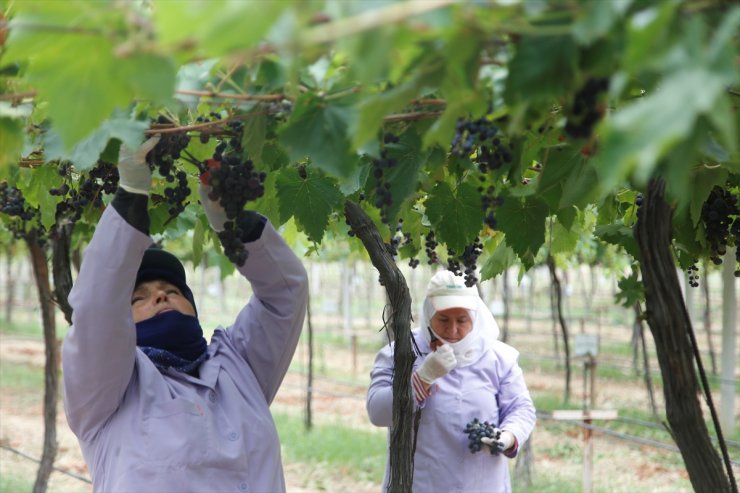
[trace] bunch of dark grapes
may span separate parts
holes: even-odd
[[[503,204],[504,198],[495,196],[495,188],[492,184],[487,187],[480,186],[478,190],[481,194],[481,208],[484,214],[484,223],[492,229],[496,229],[497,223],[495,216],[495,208]]]
[[[451,144],[451,151],[462,156],[471,156],[482,173],[499,169],[506,163],[512,163],[513,155],[511,149],[504,144],[498,128],[493,122],[484,117],[476,120],[459,120],[456,124],[456,131]]]
[[[19,218],[23,221],[30,221],[35,215],[35,210],[27,204],[25,198],[19,189],[10,185],[6,182],[0,182],[0,212],[9,216]]]
[[[393,203],[391,189],[391,184],[387,177],[388,172],[394,168],[397,164],[397,160],[389,155],[388,149],[381,149],[380,158],[372,160],[372,173],[375,180],[375,199],[374,204],[380,211],[381,220],[384,224],[388,224],[390,219],[388,215],[389,210]],[[383,139],[384,144],[395,144],[399,142],[399,137],[389,132],[385,132]]]
[[[226,255],[237,266],[242,266],[246,260],[247,253],[243,246],[242,236],[246,233],[240,228],[247,220],[248,212],[243,209],[247,202],[256,200],[264,195],[264,181],[267,173],[258,171],[251,160],[242,158],[241,139],[237,136],[219,144],[214,154],[214,158],[209,161],[206,182],[212,187],[208,197],[222,206],[226,214],[227,220],[224,226],[224,230],[218,234]]]
[[[688,267],[687,271],[688,277],[688,281],[690,286],[695,288],[699,286],[698,282],[699,278],[698,268],[695,261],[693,264]]]
[[[0,213],[18,219],[8,223],[8,228],[14,238],[20,240],[28,237],[26,232],[30,229],[26,226],[33,222],[37,223],[31,228],[37,230],[36,240],[39,245],[43,246],[46,240],[43,227],[40,222],[41,217],[39,208],[34,208],[27,203],[21,191],[17,188],[8,184],[7,182],[0,182]]]
[[[482,449],[484,444],[480,440],[485,437],[497,440],[500,438],[501,432],[494,424],[487,422],[489,421],[480,422],[478,418],[475,418],[465,426],[464,431],[468,436],[468,447],[471,453],[477,453]],[[491,446],[490,450],[492,455],[496,455],[501,451],[497,448]]]
[[[64,218],[74,223],[81,218],[84,208],[90,205],[100,209],[104,204],[102,194],[113,194],[118,187],[119,175],[117,167],[107,161],[99,160],[96,164],[84,177],[80,177],[79,184],[76,189],[70,187],[66,180],[71,180],[71,168],[67,163],[59,166],[59,174],[65,178],[65,182],[57,188],[50,190],[50,194],[64,197],[57,205],[56,213],[57,223]]]
[[[593,78],[589,78],[574,96],[574,100],[564,130],[567,135],[573,138],[590,138],[593,128],[602,117],[604,113],[604,104],[599,102],[601,94],[607,91],[609,87],[609,78],[604,78],[597,77]]]
[[[483,248],[483,244],[477,236],[473,243],[465,247],[461,257],[462,262],[465,267],[464,273],[466,286],[470,287],[474,286],[478,282],[477,273],[477,260],[482,252]]]
[[[736,216],[740,215],[740,210],[738,207],[738,199],[730,192],[718,186],[715,186],[702,206],[701,217],[705,230],[706,239],[709,245],[710,253],[710,258],[715,265],[720,265],[725,254],[728,243],[731,223],[734,231],[738,226],[734,226],[733,219],[729,216]]]
[[[156,169],[165,180],[172,185],[164,188],[164,199],[169,206],[168,213],[172,219],[185,209],[185,202],[190,194],[190,189],[187,183],[187,175],[184,171],[175,169],[175,161],[181,157],[190,142],[190,137],[185,133],[171,134],[162,134],[158,144],[146,155],[146,160],[152,170]],[[171,123],[164,117],[160,116],[157,123]]]
[[[447,266],[447,270],[458,276],[462,275],[460,263],[456,256],[456,252],[452,249],[448,248],[447,255],[448,255]]]
[[[433,231],[429,231],[425,237],[425,250],[428,261],[427,260],[428,265],[439,263],[439,258],[436,249],[438,245]]]

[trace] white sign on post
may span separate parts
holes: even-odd
[[[599,347],[599,336],[592,334],[575,334],[575,347],[574,352],[576,357],[592,356],[593,357],[598,355]]]

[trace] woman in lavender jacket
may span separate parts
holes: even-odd
[[[412,333],[420,354],[414,365],[411,382],[416,400],[416,408],[421,414],[416,442],[412,491],[416,493],[469,493],[478,492],[509,493],[511,488],[507,458],[513,458],[530,435],[535,425],[535,410],[518,363],[518,352],[512,347],[497,340],[499,329],[491,313],[480,298],[476,288],[465,286],[462,278],[448,271],[440,271],[430,280],[422,310],[422,325]],[[392,420],[393,343],[378,351],[367,396],[367,410],[371,422],[377,426],[390,427]],[[466,425],[475,419],[496,425],[495,438],[482,438],[482,450],[471,453]],[[387,464],[384,489],[389,486],[389,468]]]
[[[290,363],[301,331],[307,302],[307,282],[305,268],[266,219],[253,212],[242,227],[247,260],[238,270],[250,283],[254,294],[229,328],[217,328],[207,345],[198,320],[196,306],[181,263],[169,253],[151,248],[147,205],[152,176],[143,159],[158,140],[153,137],[133,153],[123,150],[119,165],[120,189],[101,217],[69,299],[73,309],[73,325],[63,344],[64,400],[67,421],[79,440],[96,492],[279,492],[285,489],[278,436],[269,408]],[[226,219],[222,209],[207,199],[207,187],[202,187],[201,200],[212,228],[219,230]]]

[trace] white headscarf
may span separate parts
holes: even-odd
[[[467,287],[462,276],[457,276],[449,271],[440,271],[432,277],[427,287],[426,295],[422,309],[422,335],[430,346],[433,337],[451,346],[458,362],[458,367],[468,365],[478,360],[483,353],[499,337],[499,328],[492,314],[479,295],[476,287]],[[468,310],[474,325],[470,332],[458,342],[450,342],[445,340],[433,331],[431,324],[431,319],[436,312],[446,310],[452,308],[462,308]]]

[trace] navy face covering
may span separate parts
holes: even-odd
[[[160,368],[172,367],[180,371],[191,372],[206,359],[207,344],[197,317],[183,314],[176,310],[170,310],[140,322],[136,323],[137,339],[137,346]]]

